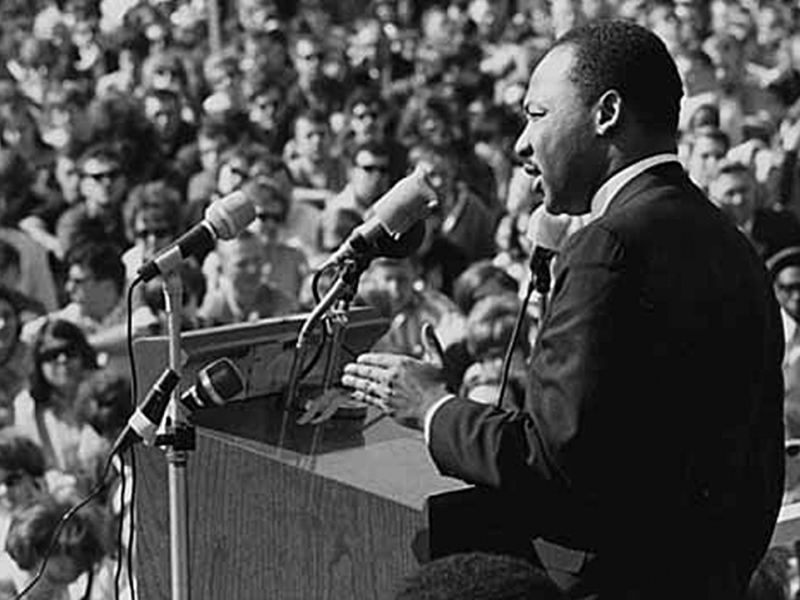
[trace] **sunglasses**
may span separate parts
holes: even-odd
[[[776,286],[779,291],[786,294],[795,293],[800,293],[800,283],[786,284],[777,283]]]
[[[146,229],[138,230],[134,232],[136,239],[146,239],[151,236],[160,239],[169,238],[173,236],[172,230],[165,228],[155,228],[151,229]]]
[[[59,347],[42,350],[39,355],[40,362],[51,362],[56,360],[63,356],[67,359],[79,358],[80,354],[77,348],[68,346],[66,347]]]
[[[8,473],[5,477],[0,483],[8,488],[14,487],[22,481],[24,477],[23,473],[16,471],[14,472]]]
[[[356,166],[361,169],[367,173],[387,173],[389,169],[388,165],[382,165],[372,164],[368,165],[358,164]]]
[[[361,120],[368,118],[376,119],[378,115],[377,111],[371,110],[354,110],[353,113],[353,118]]]
[[[262,222],[270,220],[276,222],[281,223],[286,219],[283,213],[274,212],[266,211],[261,212],[256,212],[256,218]]]
[[[87,178],[97,181],[109,182],[116,178],[119,173],[119,170],[110,170],[102,172],[95,173],[83,172],[82,175]]]

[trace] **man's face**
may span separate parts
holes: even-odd
[[[697,185],[706,188],[714,175],[718,166],[720,161],[725,157],[726,151],[725,145],[719,140],[712,137],[704,136],[699,136],[694,143],[688,161],[687,169],[690,176]]]
[[[725,173],[718,176],[710,185],[709,194],[711,198],[733,221],[737,226],[742,227],[752,220],[755,207],[755,183],[747,173]]]
[[[355,140],[360,143],[373,140],[378,138],[380,134],[380,113],[377,106],[364,104],[356,104],[352,109],[350,125]]]
[[[568,77],[573,61],[574,49],[562,46],[556,48],[544,57],[532,74],[523,104],[527,122],[515,145],[515,150],[522,160],[525,172],[532,178],[534,190],[542,193],[549,212],[556,214],[566,213],[576,215],[588,212],[591,198],[600,184],[599,159],[594,121],[595,109],[585,104],[577,87]]]
[[[800,321],[800,267],[796,266],[790,266],[781,270],[775,278],[774,286],[776,295],[780,304],[786,312],[796,321]]]
[[[261,245],[256,239],[247,239],[245,240],[237,240],[224,250],[225,254],[222,263],[222,275],[229,281],[232,290],[237,297],[247,302],[253,298],[261,281],[264,257]]]
[[[149,97],[145,99],[144,108],[145,115],[148,120],[155,128],[159,135],[163,138],[168,138],[176,133],[180,124],[180,106],[174,101],[153,97]]]
[[[385,294],[390,303],[392,312],[397,313],[403,310],[410,303],[413,293],[413,275],[411,267],[404,261],[397,263],[391,262],[374,264],[369,271],[369,282],[373,288]]]
[[[70,299],[81,307],[83,313],[97,320],[102,320],[115,303],[111,301],[111,296],[114,292],[113,282],[109,280],[99,280],[87,269],[79,265],[71,265],[69,269],[66,284],[66,289]]]
[[[389,161],[387,156],[377,156],[370,152],[363,150],[356,154],[351,175],[351,182],[356,199],[369,207],[388,187],[388,177]]]
[[[256,218],[248,228],[258,235],[262,240],[267,241],[277,240],[281,229],[287,218],[286,203],[276,196],[276,192],[263,186],[257,188],[257,190],[254,201],[256,212]]]
[[[305,79],[310,79],[319,76],[322,71],[322,65],[323,53],[320,47],[308,39],[300,39],[295,46],[295,57],[294,64],[299,76]]]
[[[113,211],[120,205],[125,192],[125,182],[118,164],[99,158],[89,158],[83,165],[80,184],[80,191],[86,202],[90,213],[97,214]]]
[[[297,150],[298,154],[311,160],[320,160],[324,155],[325,146],[328,140],[328,127],[323,123],[316,123],[304,118],[299,118],[296,123],[296,136]]]
[[[213,172],[217,170],[221,150],[223,149],[223,145],[220,140],[205,136],[198,136],[198,151],[200,156],[200,160],[203,170],[207,172]]]
[[[155,214],[150,211],[139,212],[135,219],[134,226],[134,232],[135,243],[142,248],[145,260],[152,258],[157,252],[171,243],[175,236],[176,232],[171,224],[161,215]]]
[[[249,106],[249,120],[256,125],[265,131],[272,131],[277,127],[278,115],[278,109],[281,102],[280,95],[275,92],[270,92],[254,97]]]

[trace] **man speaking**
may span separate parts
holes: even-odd
[[[780,503],[783,482],[782,361],[783,344],[779,312],[762,263],[748,241],[687,177],[676,157],[676,136],[682,87],[678,72],[665,46],[654,34],[627,21],[597,21],[570,31],[558,39],[534,69],[523,103],[527,121],[515,148],[552,214],[588,215],[589,224],[569,237],[556,260],[552,295],[529,364],[529,381],[524,410],[513,412],[448,394],[440,366],[403,356],[371,353],[346,366],[342,381],[357,396],[384,407],[398,422],[424,430],[430,452],[441,473],[490,489],[512,507],[518,530],[533,538],[550,539],[581,558],[547,570],[563,569],[559,582],[574,597],[629,599],[728,599],[741,597],[753,570],[768,545]]]

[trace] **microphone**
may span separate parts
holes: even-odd
[[[532,212],[528,223],[527,236],[532,243],[533,249],[530,259],[529,266],[532,276],[531,283],[540,294],[548,294],[551,282],[550,271],[550,262],[560,249],[570,232],[570,226],[573,222],[573,218],[568,215],[554,215],[546,211],[545,205],[541,204]]]
[[[319,271],[348,259],[364,258],[369,259],[378,256],[393,258],[402,258],[408,256],[420,246],[425,234],[424,220],[438,204],[438,193],[427,177],[426,169],[419,165],[410,174],[400,180],[381,197],[372,207],[372,216],[365,222],[354,229],[342,246],[323,263]]]
[[[228,240],[234,238],[255,219],[255,208],[251,199],[243,191],[239,190],[209,204],[203,220],[160,252],[158,256],[141,267],[138,272],[143,282],[147,282],[159,275],[174,271],[187,257],[201,255],[213,249],[217,240]]]
[[[166,410],[172,392],[180,380],[180,376],[172,368],[167,368],[155,383],[143,401],[137,408],[126,426],[113,445],[111,455],[124,451],[137,442],[142,441],[148,445],[152,445],[156,436],[156,431]]]
[[[191,410],[217,406],[223,406],[244,390],[243,378],[237,367],[230,359],[221,358],[204,368],[198,375],[198,382],[190,389],[181,395],[180,402],[187,408]]]

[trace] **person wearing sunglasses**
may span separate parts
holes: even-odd
[[[183,203],[179,192],[164,181],[158,180],[137,185],[130,191],[123,208],[123,215],[127,240],[133,244],[122,256],[122,260],[125,265],[127,282],[133,281],[140,267],[147,261],[151,259],[182,232],[183,224]]]
[[[77,392],[81,383],[97,366],[97,355],[78,326],[66,320],[54,319],[46,322],[34,340],[32,350],[33,366],[28,385],[14,399],[14,425],[17,430],[41,446],[43,450],[47,468],[68,473],[78,473],[84,471],[78,457],[82,425],[77,416],[76,401]]]
[[[291,231],[287,226],[291,205],[291,199],[287,193],[291,189],[282,184],[281,175],[283,171],[279,170],[274,172],[268,168],[256,169],[252,172],[254,176],[250,187],[256,208],[256,218],[249,227],[257,236],[263,245],[266,280],[273,286],[284,291],[292,298],[298,299],[309,270],[308,258],[301,246],[291,242]]]
[[[390,153],[389,148],[386,144],[375,141],[369,141],[358,145],[353,153],[353,157],[350,165],[347,184],[343,190],[335,196],[326,204],[323,219],[334,217],[335,213],[344,209],[356,211],[364,220],[368,215],[370,208],[389,188]]]
[[[80,176],[79,189],[83,201],[68,208],[59,218],[56,225],[56,235],[63,253],[67,254],[71,248],[89,240],[119,243],[124,237],[121,207],[129,188],[127,177],[123,168],[123,160],[119,153],[110,145],[101,143],[91,147],[82,154],[78,162]]]

